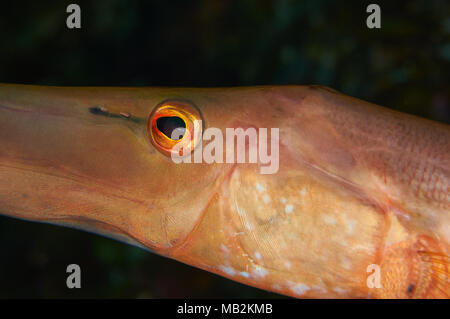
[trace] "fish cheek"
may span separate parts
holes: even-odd
[[[185,163],[176,164],[159,153],[157,153],[158,160],[154,159],[154,169],[150,170],[147,180],[153,183],[148,183],[146,195],[148,199],[145,209],[137,214],[133,214],[131,229],[137,229],[139,237],[143,239],[152,250],[157,250],[162,254],[167,255],[186,243],[196,230],[212,200],[217,185],[217,181],[220,171],[212,167],[194,163],[189,164]]]
[[[277,175],[263,176],[249,171],[235,171],[230,182],[230,218],[233,225],[233,235],[239,238],[239,243],[244,254],[248,254],[251,267],[264,267],[273,281],[294,295],[299,296],[298,291],[309,296],[338,296],[344,294],[348,296],[363,296],[367,293],[366,288],[367,266],[377,261],[377,251],[382,239],[381,235],[385,225],[384,217],[375,207],[362,201],[350,193],[336,192],[333,185],[313,178],[299,171],[281,171]]]

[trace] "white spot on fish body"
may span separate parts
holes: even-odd
[[[261,278],[265,277],[268,273],[266,269],[260,266],[256,266],[256,268],[252,271],[252,275],[258,278]]]
[[[313,285],[311,288],[322,293],[327,293],[327,289],[326,289],[323,287],[317,285]]]
[[[260,193],[265,191],[267,189],[259,183],[256,183],[256,188]]]
[[[220,267],[219,265],[220,270],[227,274],[227,275],[234,276],[236,274],[236,270],[233,267],[221,265]]]
[[[255,257],[257,260],[261,260],[261,258],[262,258],[260,253],[259,252],[255,252]]]
[[[224,244],[221,244],[221,249],[224,253],[229,254],[230,251],[229,250]]]
[[[311,289],[310,288],[310,287],[302,283],[297,283],[299,284],[292,284],[290,288],[294,293],[298,295],[302,295]]]
[[[272,285],[272,288],[275,290],[281,290],[281,286],[277,284],[273,284],[275,285]]]
[[[335,221],[334,217],[326,215],[326,216],[323,217],[323,218],[325,222],[326,223],[331,225],[335,225],[336,223],[336,219]]]
[[[346,226],[347,234],[353,234],[355,225],[356,225],[356,221],[354,220],[348,220]]]
[[[247,272],[243,271],[244,272],[240,272],[239,275],[243,276],[241,277],[249,278],[250,276],[251,275]]]
[[[353,245],[352,248],[356,250],[364,250],[370,253],[372,253],[374,251],[374,247],[364,246],[359,244],[357,245]]]
[[[302,188],[299,193],[301,197],[302,195],[302,197],[305,196],[307,194],[307,190],[304,188]]]
[[[318,291],[323,293],[327,293],[328,292],[322,279],[323,278],[318,278],[318,283],[312,286],[312,289],[314,289]]]
[[[339,287],[335,287],[334,289],[333,287],[333,291],[335,291],[337,293],[342,294],[346,293],[346,290]]]
[[[289,204],[285,206],[285,213],[288,214],[292,213],[294,208],[293,205]]]
[[[352,268],[351,261],[346,257],[342,256],[340,259],[342,267],[348,270]]]
[[[292,265],[290,261],[285,261],[285,263],[284,263],[287,268],[290,269]]]
[[[268,204],[271,200],[271,199],[269,195],[265,194],[264,193],[263,200],[265,204]]]

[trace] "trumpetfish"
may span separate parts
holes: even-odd
[[[233,88],[158,88],[58,87],[0,84],[0,213],[17,218],[78,228],[107,236],[248,285],[298,298],[449,298],[450,191],[450,129],[448,125],[402,113],[369,103],[321,86],[268,86]],[[201,120],[204,128],[215,127],[224,132],[228,128],[279,128],[279,170],[274,174],[260,174],[261,163],[175,163],[169,155],[173,146],[182,140],[172,140],[167,132],[174,123],[182,123],[186,131],[191,131],[195,122]],[[379,283],[374,286],[369,283],[371,275],[377,275]]]

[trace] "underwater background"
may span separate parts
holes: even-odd
[[[450,0],[374,1],[268,0],[236,1],[214,0],[163,1],[113,0],[78,1],[16,1],[0,4],[0,82],[48,85],[81,86],[188,86],[203,87],[294,84],[322,84],[370,102],[450,124]],[[279,295],[248,287],[191,267],[103,237],[71,229],[22,221],[0,216],[0,298],[22,297],[27,298],[176,298],[284,298]],[[66,288],[66,266],[72,263],[80,264],[82,272],[82,289]],[[381,29],[367,29],[366,24],[366,6],[375,2],[381,6]],[[81,6],[81,29],[67,29],[66,24],[66,8],[72,2]]]

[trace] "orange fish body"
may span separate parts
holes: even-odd
[[[316,86],[257,87],[217,89],[129,88],[61,88],[1,84],[0,92],[0,212],[15,217],[81,228],[134,244],[160,254],[252,286],[300,298],[449,298],[450,189],[450,128],[446,125],[397,112],[343,95],[330,89]],[[180,118],[186,131],[194,135],[197,121],[201,121],[204,133],[209,127],[225,133],[228,128],[257,129],[279,128],[278,156],[280,165],[274,173],[262,175],[261,170],[266,164],[234,161],[175,163],[171,156],[175,142],[163,134],[158,118]],[[194,156],[195,150],[208,148],[206,140],[188,142],[184,156]],[[255,145],[247,142],[246,150],[249,155]],[[269,146],[273,138],[269,133]]]

